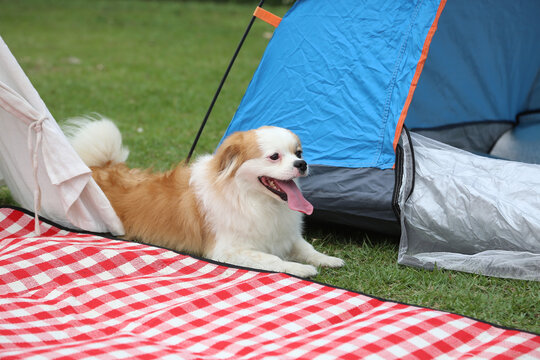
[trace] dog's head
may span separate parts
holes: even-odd
[[[302,148],[299,138],[289,130],[277,127],[266,126],[255,130],[234,133],[225,139],[216,152],[214,159],[219,181],[233,178],[246,191],[256,191],[282,202],[286,202],[290,209],[309,214],[313,212],[313,207],[302,195],[295,181],[299,177],[308,176],[308,166],[302,156]]]

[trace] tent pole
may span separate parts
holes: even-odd
[[[200,127],[189,152],[185,163],[188,164],[189,163],[203,130],[212,111],[218,97],[226,80],[233,65],[247,36],[250,31],[253,24],[256,18],[255,14],[251,19],[244,33],[226,70],[216,91]],[[260,0],[258,7],[263,7],[264,0]]]

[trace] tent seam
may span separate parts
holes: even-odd
[[[421,74],[428,55],[430,46],[438,26],[439,19],[446,4],[446,0],[441,0],[433,21],[429,29],[423,44],[419,60],[417,63],[411,84],[409,90],[405,99],[405,103],[400,113],[394,134],[393,147],[395,150],[401,132],[403,128],[404,122],[415,91]]]
[[[384,139],[386,136],[386,129],[388,121],[390,110],[390,106],[393,92],[397,81],[397,77],[399,70],[401,64],[414,26],[415,20],[418,16],[419,10],[423,3],[423,0],[422,0],[416,5],[415,10],[409,20],[409,26],[407,31],[405,35],[405,39],[400,49],[398,56],[394,65],[394,69],[389,86],[386,92],[386,98],[385,105],[383,111],[382,124],[381,128],[382,132],[379,137],[379,146],[374,164],[381,165],[379,164],[382,153],[382,149],[384,144]]]

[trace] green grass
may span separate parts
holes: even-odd
[[[116,120],[131,151],[129,165],[167,169],[186,157],[194,136],[229,60],[250,18],[254,5],[215,4],[190,2],[29,0],[21,1],[0,0],[0,33],[58,121],[73,116],[98,112]],[[540,283],[493,278],[443,270],[428,271],[397,265],[398,239],[369,234],[354,229],[312,224],[305,235],[317,248],[345,259],[348,265],[341,269],[323,269],[314,280],[388,299],[455,312],[505,326],[540,332]],[[265,48],[272,29],[269,25],[257,21],[241,53],[205,130],[197,150],[198,154],[213,151],[238,105]],[[7,190],[0,187],[0,203],[14,203]],[[272,11],[280,15],[285,13],[286,7],[271,7]]]

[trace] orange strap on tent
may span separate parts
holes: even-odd
[[[281,18],[267,11],[260,7],[256,7],[256,8],[253,15],[258,18],[262,20],[275,27],[276,27],[280,24],[281,20]]]

